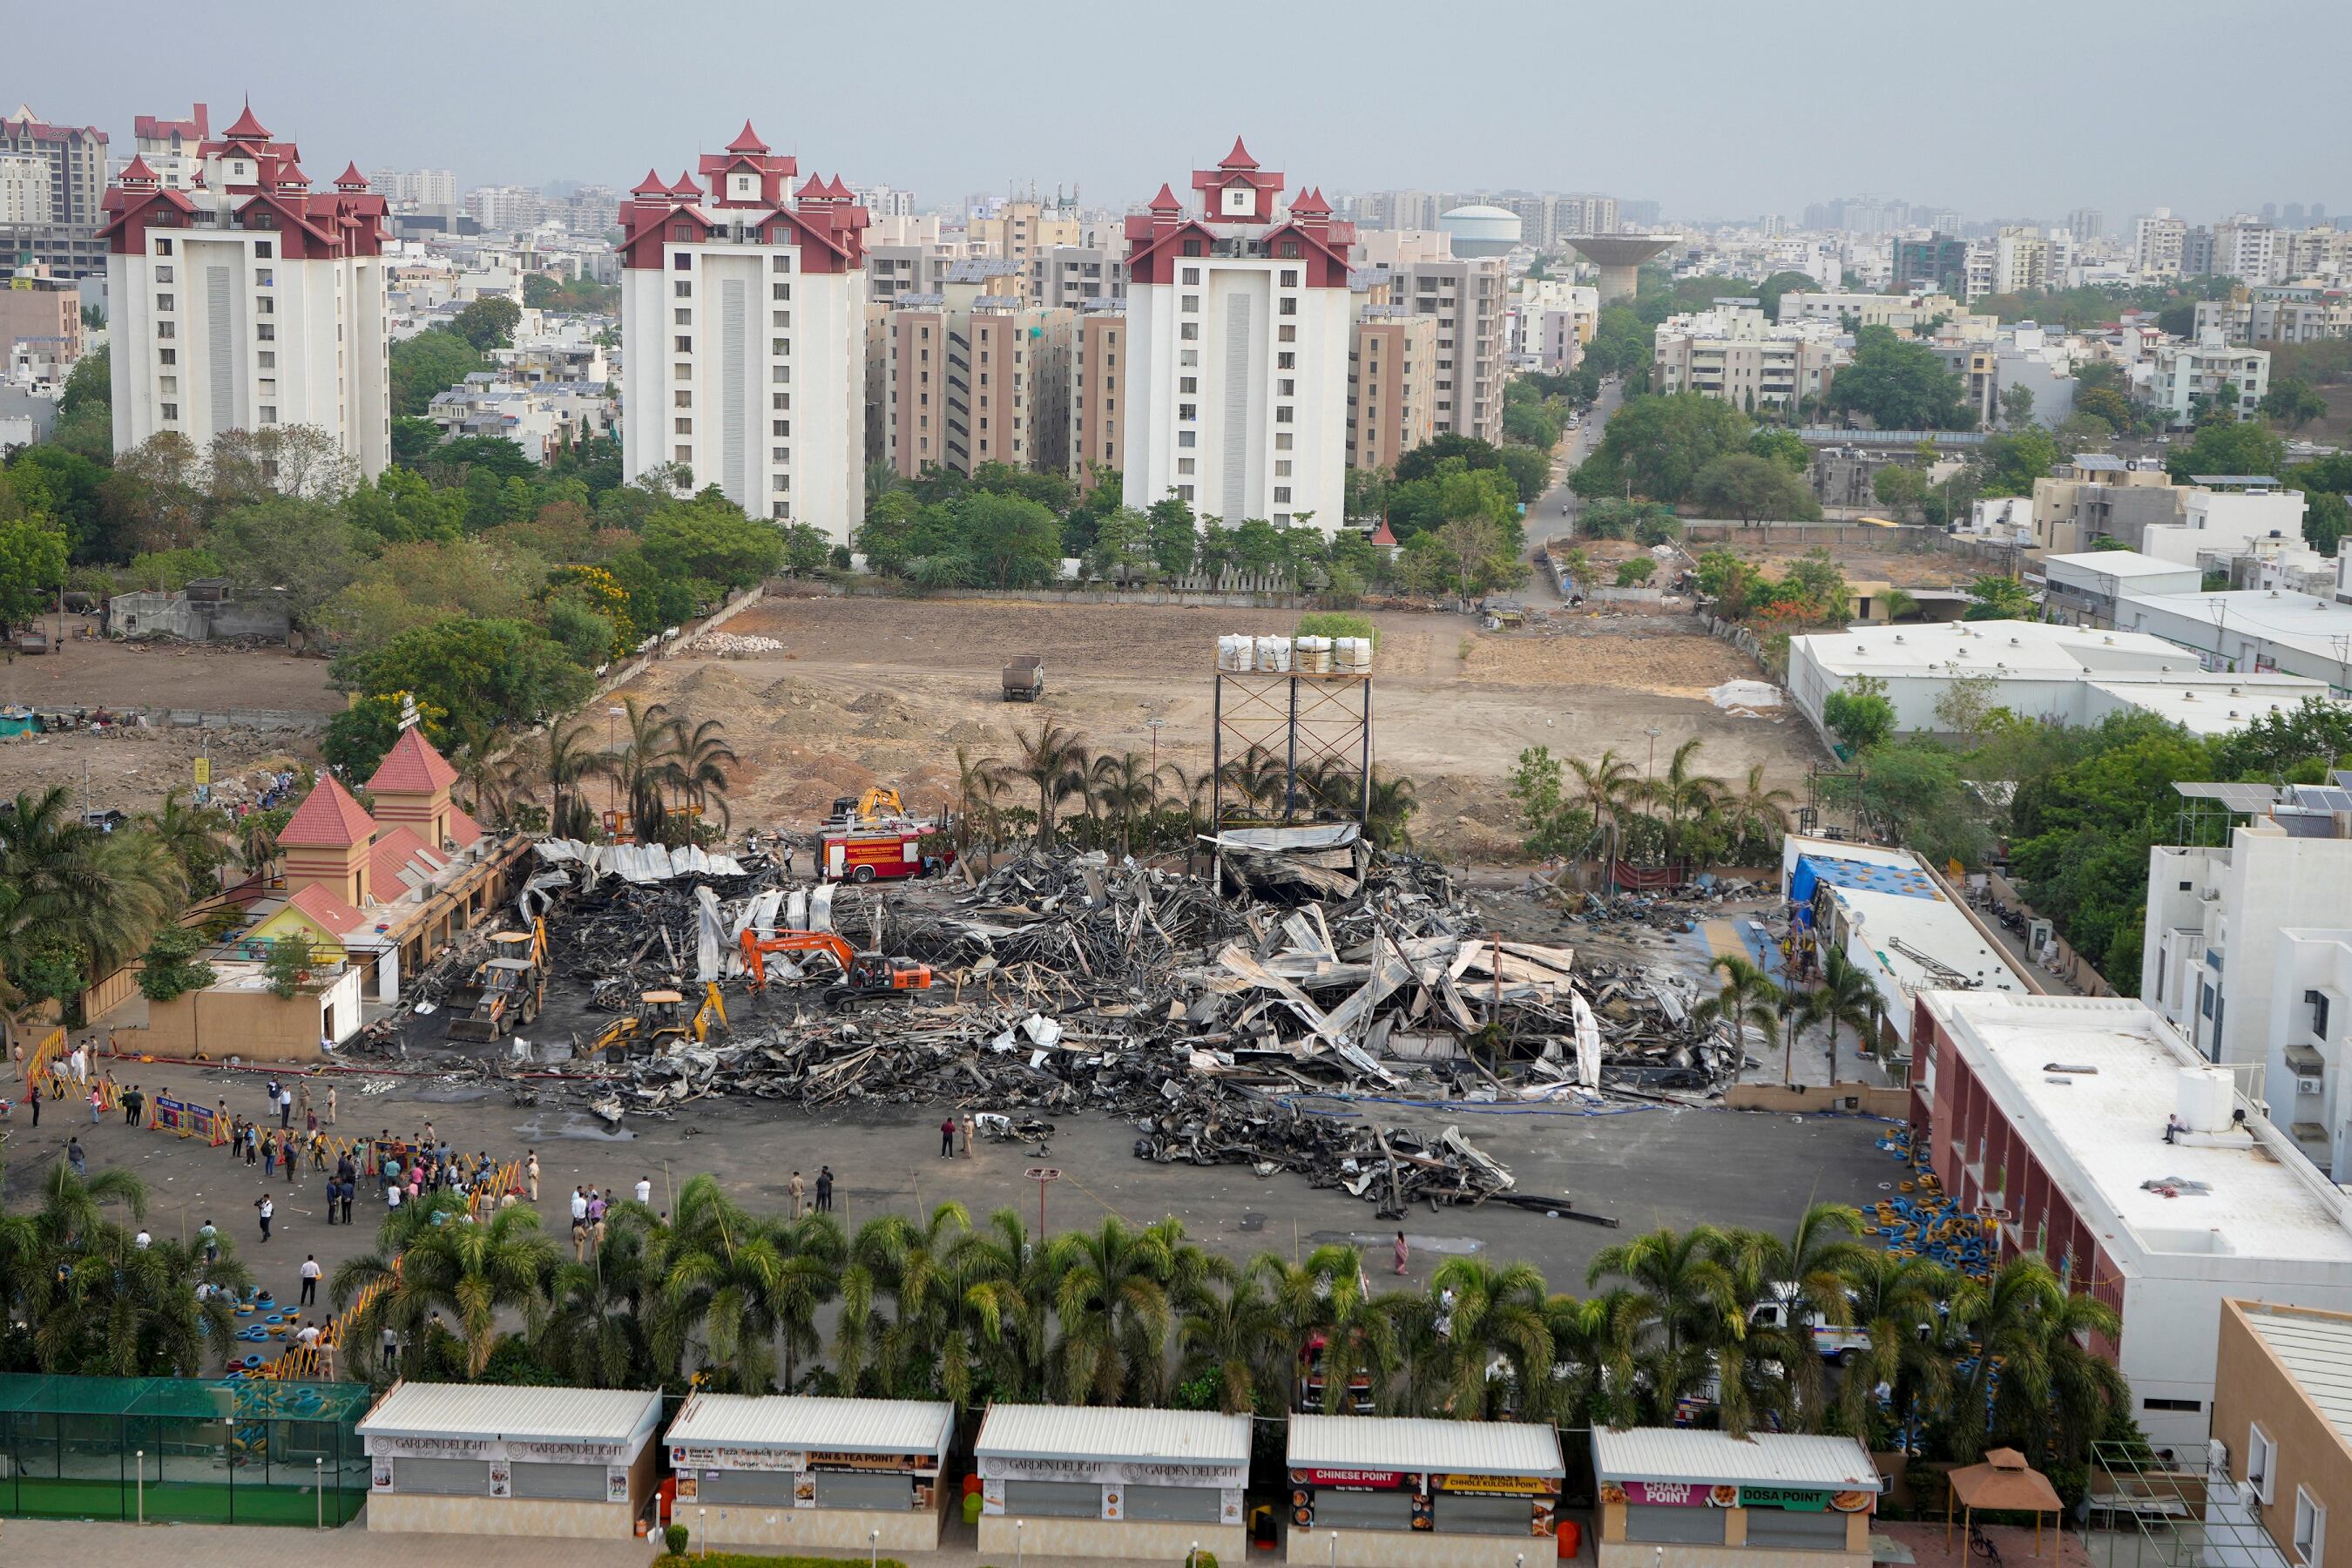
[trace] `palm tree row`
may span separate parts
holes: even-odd
[[[626,805],[625,823],[637,842],[677,846],[696,841],[698,821],[716,810],[716,831],[723,833],[730,819],[727,800],[732,770],[740,762],[719,719],[695,721],[663,705],[623,698],[624,733],[614,745],[601,744],[593,720],[582,713],[555,721],[532,745],[508,749],[496,732],[464,734],[456,766],[472,804],[496,821],[535,826],[543,810],[545,826],[554,837],[591,840],[602,836],[588,785],[604,780]],[[547,792],[543,807],[537,799],[541,787]]]
[[[2084,1345],[2117,1329],[2113,1310],[2067,1289],[2039,1257],[2016,1258],[1984,1282],[1862,1245],[1860,1215],[1843,1205],[1811,1205],[1787,1234],[1707,1226],[1640,1235],[1601,1251],[1580,1296],[1552,1293],[1533,1265],[1450,1257],[1423,1288],[1374,1291],[1355,1247],[1329,1245],[1299,1258],[1265,1253],[1241,1264],[1206,1252],[1171,1218],[1139,1226],[1108,1216],[1092,1228],[1041,1237],[1008,1207],[978,1223],[954,1202],[922,1215],[884,1215],[849,1231],[828,1213],[789,1218],[746,1211],[705,1174],[683,1185],[673,1218],[623,1202],[585,1260],[565,1260],[531,1208],[509,1207],[479,1225],[451,1223],[463,1205],[450,1195],[404,1207],[383,1224],[376,1254],[346,1263],[331,1282],[339,1309],[384,1281],[343,1332],[361,1373],[627,1387],[687,1385],[984,1403],[992,1399],[1272,1412],[1303,1408],[1619,1426],[1671,1423],[1699,1402],[1725,1429],[1851,1433],[1882,1447],[1924,1433],[1961,1459],[1997,1443],[2074,1460],[2126,1404],[2119,1374]],[[1816,1321],[1857,1331],[1843,1376],[1832,1376],[1814,1342]],[[376,1350],[387,1327],[401,1346],[390,1365]]]
[[[1093,752],[1082,732],[1052,720],[1042,720],[1032,729],[1014,728],[1010,756],[976,760],[958,748],[958,803],[969,844],[1002,845],[1029,829],[1041,847],[1065,836],[1081,847],[1110,849],[1123,856],[1142,849],[1190,847],[1209,826],[1216,784],[1223,782],[1231,819],[1353,817],[1368,802],[1356,773],[1334,760],[1300,765],[1293,778],[1284,760],[1259,745],[1225,763],[1221,774],[1189,773],[1172,760],[1156,765],[1144,752]],[[1374,771],[1365,817],[1367,833],[1382,848],[1407,845],[1406,823],[1415,807],[1412,782]],[[1034,791],[1034,808],[1013,798]],[[1078,816],[1065,826],[1062,815],[1075,805]]]
[[[1787,789],[1765,784],[1763,764],[1753,764],[1739,785],[1697,772],[1694,759],[1704,742],[1694,738],[1675,748],[1664,774],[1648,774],[1611,748],[1596,760],[1564,759],[1574,784],[1570,804],[1589,816],[1602,858],[1691,863],[1719,860],[1743,847],[1777,852],[1795,795]]]

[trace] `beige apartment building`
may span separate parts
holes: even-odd
[[[967,236],[973,255],[1020,262],[1024,278],[1042,251],[1059,247],[1081,247],[1085,243],[1084,226],[1074,207],[1062,205],[1048,206],[1034,199],[1007,201],[992,216],[974,215],[967,220]]]
[[[1007,258],[961,261],[949,270],[940,293],[898,295],[884,328],[888,352],[886,457],[901,475],[912,477],[930,463],[969,473],[982,463],[1000,462],[1024,468],[1067,468],[1072,364],[1076,334],[1073,313],[1033,305],[1021,290],[1025,269]]]
[[[1118,473],[1126,467],[1123,382],[1128,325],[1123,299],[1091,301],[1078,314],[1072,354],[1069,398],[1068,474],[1085,489],[1093,489],[1101,473]]]
[[[1040,251],[1032,260],[1030,294],[1034,301],[1053,307],[1075,310],[1086,310],[1091,300],[1126,299],[1127,273],[1123,252],[1107,246],[1055,246]]]
[[[1435,321],[1433,412],[1436,431],[1501,441],[1510,304],[1507,266],[1501,258],[1457,259],[1406,255],[1393,262],[1392,299],[1396,306]]]
[[[1406,451],[1429,442],[1436,433],[1438,321],[1433,316],[1420,314],[1399,303],[1360,304],[1350,336],[1346,458],[1350,468],[1390,469]]]
[[[2070,554],[2088,550],[2102,536],[2138,550],[2147,527],[2176,525],[2181,519],[2183,493],[2156,459],[2125,459],[2112,455],[2084,453],[2060,466],[2054,474],[2035,479],[2032,498],[2032,522],[2035,548],[2053,554]]]
[[[59,374],[83,355],[84,332],[78,286],[72,280],[20,274],[8,287],[0,287],[0,371],[17,363],[21,355],[36,364],[53,366]]]
[[[1846,353],[1830,323],[1808,321],[1770,325],[1754,305],[1720,303],[1714,310],[1673,317],[1655,328],[1653,356],[1664,393],[1697,392],[1751,412],[1826,396]]]
[[[2352,1364],[2352,1314],[2229,1299],[2221,1301],[2204,1528],[2210,1561],[2276,1563],[2312,1568],[2340,1562],[2352,1541],[2352,1392],[2347,1392],[2344,1370]]]

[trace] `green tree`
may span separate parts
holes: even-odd
[[[508,297],[485,295],[465,305],[452,321],[449,330],[478,353],[512,346],[513,334],[520,321],[521,306]]]
[[[1965,590],[1971,602],[1963,618],[1969,621],[1990,620],[2032,619],[2035,614],[2035,605],[2030,593],[2018,577],[1996,574],[1980,576],[1968,584]]]
[[[1038,791],[1036,841],[1041,849],[1053,841],[1056,809],[1065,800],[1085,795],[1089,763],[1086,738],[1076,730],[1045,719],[1028,731],[1013,728],[1016,757],[993,768],[1001,776],[1028,783]]]
[[[1715,994],[1702,999],[1693,1010],[1693,1017],[1705,1028],[1720,1022],[1727,1026],[1741,1050],[1740,1059],[1735,1066],[1735,1084],[1744,1070],[1747,1036],[1751,1030],[1769,1050],[1779,1045],[1780,989],[1762,971],[1740,954],[1719,954],[1711,961],[1710,971],[1721,976],[1721,984]]]
[[[1726,454],[1746,453],[1754,423],[1732,405],[1699,393],[1681,393],[1665,395],[1631,397],[1609,421],[1600,447],[1570,477],[1570,487],[1586,499],[1619,492],[1624,485],[1653,500],[1671,503],[1688,496],[1699,474]]]
[[[2096,1339],[2113,1340],[2121,1331],[2121,1317],[2115,1308],[2087,1292],[2068,1290],[2043,1258],[2031,1252],[2007,1258],[1986,1281],[1964,1280],[1954,1292],[1951,1316],[1983,1346],[1952,1403],[1957,1412],[1990,1411],[1986,1425],[1967,1418],[1955,1423],[1952,1438],[1955,1458],[1973,1461],[1995,1442],[2053,1452],[2063,1464],[2083,1464],[2111,1417],[2131,1408],[2129,1389],[2118,1369],[2092,1347]]]
[[[2021,384],[2003,388],[1997,396],[2000,422],[2007,430],[2015,431],[2024,428],[2032,419],[2035,397],[2032,387]]]
[[[2278,475],[2285,461],[2284,444],[2267,426],[2258,421],[2202,425],[2186,445],[2176,442],[2164,459],[2167,471],[2176,483],[2188,483],[2193,475]]]
[[[110,344],[100,346],[83,355],[69,372],[57,408],[60,418],[68,418],[89,410],[111,414]]]
[[[662,507],[645,526],[640,547],[650,568],[676,579],[698,580],[723,588],[747,587],[775,573],[783,562],[785,540],[774,526],[748,519],[740,509],[722,498],[705,495]]]
[[[1731,452],[1712,460],[1692,479],[1688,496],[1697,505],[1714,512],[1738,518],[1744,525],[1769,519],[1818,519],[1821,510],[1803,479],[1779,461],[1745,452]]]
[[[297,930],[269,942],[264,957],[263,971],[269,990],[281,999],[290,999],[297,994],[318,962],[316,952],[309,936]]]
[[[1775,462],[1801,479],[1810,473],[1811,467],[1811,451],[1797,433],[1789,429],[1763,427],[1755,431],[1749,439],[1748,450],[1754,455]]]
[[[68,541],[65,532],[47,517],[0,521],[0,632],[34,620],[65,582],[68,567]]]
[[[330,672],[340,686],[367,695],[407,691],[445,710],[454,726],[525,727],[578,705],[588,694],[590,678],[535,626],[512,620],[450,617],[402,633],[379,648],[338,656]]]
[[[354,577],[358,564],[351,545],[351,531],[341,509],[312,500],[280,498],[229,510],[214,526],[211,548],[239,593],[254,598],[278,593],[297,622],[303,622]]]
[[[394,342],[390,349],[389,364],[392,413],[397,416],[420,417],[428,413],[434,395],[463,381],[467,375],[487,368],[487,363],[470,342],[447,329],[434,328]]]
[[[969,496],[961,503],[961,521],[970,557],[985,585],[1001,588],[1042,586],[1057,580],[1063,558],[1061,531],[1053,512],[1041,503],[1017,496],[982,492]]]
[[[2273,379],[2259,405],[2261,413],[2267,418],[2290,430],[2298,429],[2312,420],[2325,416],[2328,411],[2327,401],[2301,378],[2290,376]]]
[[[1854,677],[1843,689],[1831,693],[1823,704],[1823,723],[1850,752],[1860,752],[1880,744],[1892,735],[1897,721],[1895,708],[1885,693],[1885,682],[1871,677]]]
[[[1914,509],[1922,505],[1928,489],[1927,481],[1920,470],[1900,464],[1890,463],[1879,468],[1873,478],[1874,498],[1895,514],[1895,520],[1900,521]]]
[[[1055,1393],[1064,1402],[1090,1405],[1158,1402],[1167,1384],[1167,1353],[1174,1323],[1173,1300],[1181,1300],[1203,1279],[1209,1269],[1203,1254],[1184,1240],[1181,1224],[1171,1217],[1137,1228],[1112,1215],[1093,1231],[1066,1233],[1052,1239],[1048,1250],[1055,1314],[1062,1333],[1055,1348]]]
[[[1974,423],[1965,405],[1964,389],[1927,344],[1902,339],[1885,326],[1868,326],[1860,331],[1853,363],[1839,372],[1830,390],[1831,407],[1864,416],[1879,429],[1962,429]]]
[[[1645,585],[1655,573],[1655,562],[1647,556],[1639,556],[1620,563],[1615,578],[1615,585],[1622,588]]]

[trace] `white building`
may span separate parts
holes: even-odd
[[[2155,636],[2039,622],[2011,620],[1869,626],[1790,639],[1789,688],[1799,710],[1828,741],[1824,710],[1829,697],[1864,676],[1883,682],[1899,731],[1937,732],[1950,728],[1935,710],[1958,680],[1989,679],[1989,700],[2020,716],[2088,726],[2122,709],[2157,711],[2200,734],[2231,732],[2274,709],[2291,710],[2307,697],[2326,696],[2325,683],[2306,678],[2208,673],[2196,653]]]
[[[211,138],[207,104],[194,103],[190,116],[181,119],[139,114],[134,121],[134,153],[153,171],[166,188],[186,190],[196,184],[202,173],[201,146]]]
[[[2209,1065],[2142,1002],[2118,998],[2020,997],[1947,991],[1924,994],[1915,1037],[1914,1124],[1948,1194],[1966,1211],[1994,1211],[2002,1257],[2038,1250],[2063,1277],[2117,1310],[2120,1337],[2091,1347],[2115,1359],[2135,1394],[2134,1415],[2157,1447],[2200,1456],[2208,1433],[2222,1298],[2238,1297],[2336,1310],[2352,1309],[2352,1202],[2307,1161],[2252,1098],[2232,1089],[2232,1073]],[[2167,1141],[2168,1119],[2178,1116],[2188,1129]]]
[[[2202,334],[2196,342],[2158,344],[2153,352],[2145,400],[2176,427],[2192,424],[2200,399],[2216,399],[2226,386],[2235,388],[2237,413],[2242,418],[2252,418],[2268,389],[2270,353],[2264,349],[2231,345],[2221,331]]]
[[[633,478],[666,464],[684,464],[695,487],[713,484],[750,515],[813,524],[844,544],[864,514],[866,330],[865,214],[839,179],[809,178],[795,194],[788,186],[798,167],[791,155],[772,155],[748,122],[724,153],[701,157],[698,173],[667,185],[650,172],[622,209],[624,468]]]
[[[2340,695],[2352,695],[2352,603],[2279,589],[2158,596],[2126,593],[2117,606],[2117,626],[2158,637],[2190,653],[2209,668],[2250,673],[2278,671],[2325,683]]]
[[[2154,524],[2142,530],[2142,552],[2183,565],[2196,565],[2205,570],[2226,570],[2230,560],[2267,542],[2303,542],[2302,521],[2307,505],[2304,492],[2279,489],[2276,480],[2267,476],[2192,476],[2193,486],[2181,493],[2182,521],[2177,524]]]
[[[281,426],[313,426],[335,439],[371,479],[390,461],[388,328],[383,233],[383,203],[352,164],[336,179],[332,194],[313,193],[293,144],[273,141],[248,107],[219,140],[201,142],[202,184],[185,191],[165,188],[157,174],[136,157],[106,195],[100,236],[109,245],[113,439],[119,452],[168,430],[203,446],[225,431]]]
[[[1285,525],[1307,513],[1326,534],[1343,523],[1349,326],[1349,226],[1333,220],[1328,204],[1313,189],[1281,207],[1282,174],[1261,170],[1239,139],[1221,164],[1192,176],[1201,210],[1191,214],[1164,184],[1146,213],[1127,219],[1129,283],[1124,494],[1128,504],[1144,508],[1171,494],[1231,524],[1253,517]]]
[[[1828,322],[1852,331],[1866,326],[1884,325],[1906,337],[1928,321],[1968,315],[1965,307],[1940,293],[1885,294],[1791,291],[1780,295],[1776,320],[1783,324],[1804,321]]]
[[[2177,277],[2180,275],[2183,247],[2188,230],[2186,220],[2173,216],[2168,208],[2158,208],[2154,214],[2135,219],[2133,247],[2133,263],[2136,272],[2148,279]]]
[[[1654,330],[1654,358],[1664,393],[1698,392],[1747,410],[1783,406],[1827,395],[1838,368],[1850,361],[1850,340],[1834,322],[1808,319],[1770,324],[1755,300],[1725,300],[1708,310],[1670,317]]]
[[[2352,774],[2337,773],[2333,786],[2178,784],[2183,815],[2242,816],[2224,846],[2156,847],[2150,853],[2140,994],[2200,1055],[2218,1063],[2255,1068],[2254,1089],[2305,1153],[2338,1181],[2352,1179],[2352,1056],[2346,1047],[2352,1027]]]
[[[17,226],[47,225],[51,220],[51,192],[52,168],[48,160],[26,154],[0,154],[0,225]]]
[[[2125,592],[2160,595],[2200,592],[2203,574],[2196,563],[2183,563],[2129,550],[2107,550],[2045,555],[2042,561],[2045,584],[2044,613],[2065,625],[2112,627],[2116,606]]]
[[[2032,994],[2040,990],[1965,908],[1957,903],[1941,879],[1910,850],[1790,834],[1784,837],[1781,890],[1789,900],[1815,910],[1821,952],[1838,951],[1872,982],[1882,1000],[1885,1026],[1901,1047],[1908,1050],[1914,1021],[1914,999],[1923,992],[1949,989]]]

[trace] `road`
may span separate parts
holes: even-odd
[[[1530,510],[1524,522],[1530,561],[1535,564],[1534,574],[1522,597],[1530,606],[1549,609],[1565,607],[1538,559],[1546,541],[1573,532],[1574,520],[1566,510],[1580,503],[1566,483],[1568,474],[1599,446],[1608,419],[1622,403],[1621,384],[1613,381],[1604,384],[1593,407],[1584,414],[1578,427],[1570,432],[1555,457],[1550,486]]]

